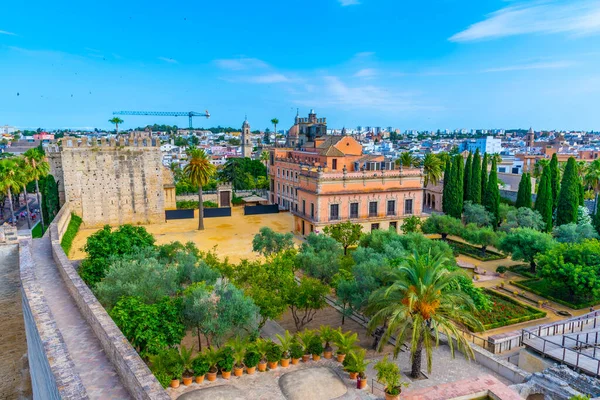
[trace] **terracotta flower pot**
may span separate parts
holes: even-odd
[[[280,362],[282,367],[285,368],[289,367],[290,361],[290,359],[288,358],[286,359],[281,359]]]
[[[195,377],[195,381],[198,385],[199,384],[203,383],[205,376],[206,375],[202,375],[201,376],[197,376]]]
[[[323,356],[326,359],[331,359],[332,357],[332,351],[324,351]]]
[[[230,379],[231,373],[231,371],[221,371],[221,372],[223,379],[227,379],[226,380]]]
[[[258,364],[258,371],[261,372],[265,372],[266,370],[267,364],[266,362],[262,362]]]
[[[270,370],[278,369],[277,368],[278,364],[277,360],[276,362],[268,362],[268,366]]]
[[[302,356],[302,361],[304,362],[308,362],[310,358],[310,355],[308,354],[306,354]]]
[[[313,354],[312,357],[313,361],[319,361],[321,357],[322,356],[318,355]]]
[[[350,379],[354,380],[357,379],[358,373],[354,372],[349,372],[349,375]]]
[[[174,388],[178,388],[180,386],[180,382],[179,379],[172,379],[170,385],[170,387]]]
[[[243,375],[243,369],[244,371],[243,367],[239,368],[238,367],[234,367],[234,376],[238,377]]]
[[[192,385],[191,384],[193,380],[193,376],[187,377],[184,376],[183,379],[183,384],[186,386]]]
[[[248,375],[250,375],[254,374],[256,370],[256,366],[252,367],[246,368],[246,371]]]
[[[359,387],[357,388],[361,389],[365,389],[367,385],[367,379],[365,378],[366,379],[361,379],[359,382]]]
[[[292,358],[291,360],[291,364],[293,365],[297,365],[298,364],[300,359],[296,358]]]
[[[341,363],[343,363],[344,360],[346,356],[346,354],[337,354],[337,361]]]
[[[385,393],[385,400],[398,400],[400,399],[400,395],[391,395],[387,393]]]
[[[216,380],[217,378],[217,372],[210,372],[210,371],[205,375],[207,376],[207,380],[211,382]]]

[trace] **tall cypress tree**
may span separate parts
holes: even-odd
[[[488,181],[487,186],[486,194],[484,200],[484,205],[487,211],[488,211],[492,214],[494,219],[493,223],[494,229],[498,226],[500,222],[499,208],[500,204],[500,196],[498,184],[497,169],[497,164],[496,159],[494,156],[492,159],[492,163]]]
[[[451,185],[450,186],[451,172],[451,165],[450,157],[447,157],[445,165],[444,176],[442,200],[442,209],[444,213],[448,214],[448,203],[450,199],[449,189]]]
[[[556,225],[559,226],[565,224],[577,222],[577,214],[579,203],[579,194],[580,182],[577,170],[577,165],[574,157],[569,157],[560,186],[560,189],[556,213]]]
[[[449,185],[447,191],[447,200],[446,202],[447,214],[456,218],[460,218],[462,213],[462,206],[463,198],[462,194],[463,186],[463,182],[461,178],[463,176],[462,171],[462,156],[458,155],[452,159],[452,165],[449,176]]]
[[[538,191],[535,204],[535,210],[540,213],[545,224],[545,232],[551,232],[553,227],[552,221],[553,209],[553,203],[551,181],[551,172],[549,166],[544,166],[538,188]]]
[[[481,204],[484,204],[484,200],[486,196],[487,190],[488,173],[487,171],[488,157],[487,153],[484,153],[484,154],[481,167]]]
[[[531,179],[529,173],[523,173],[520,181],[518,190],[517,199],[515,204],[516,208],[525,207],[531,208]]]
[[[551,159],[549,169],[550,167],[551,179],[551,186],[553,202],[553,212],[555,211],[558,204],[558,200],[560,189],[559,183],[560,183],[559,176],[560,178],[560,172],[558,162],[557,155],[558,154],[554,153]]]
[[[458,171],[456,179],[457,179],[456,185],[457,189],[456,197],[457,201],[457,218],[461,218],[462,214],[463,207],[464,201],[464,182],[465,166],[464,164],[465,160],[461,154],[457,154],[455,157],[455,162],[453,166]]]
[[[463,197],[464,201],[471,200],[472,168],[472,154],[473,153],[469,152],[464,169],[464,178],[463,193]]]
[[[471,191],[469,198],[475,204],[481,204],[481,158],[480,154],[479,149],[477,149],[473,158],[472,163],[470,192]]]

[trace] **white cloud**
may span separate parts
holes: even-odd
[[[245,79],[248,82],[262,84],[281,83],[290,82],[290,79],[284,75],[279,73],[274,73],[270,74],[262,75],[250,77]]]
[[[365,68],[358,71],[354,74],[354,77],[363,78],[372,78],[376,76],[377,75],[377,71],[375,69],[371,68]]]
[[[0,34],[8,35],[13,36],[18,36],[15,33],[7,31],[1,30],[0,29]]]
[[[480,72],[487,73],[496,72],[519,71],[529,70],[550,69],[560,69],[569,67],[575,65],[575,63],[570,61],[557,61],[553,62],[542,62],[527,64],[514,65],[498,67],[489,68],[481,70]]]
[[[337,76],[326,76],[322,79],[324,84],[320,86],[321,92],[312,94],[309,99],[304,99],[296,100],[296,103],[307,106],[330,107],[336,107],[350,109],[374,109],[378,111],[396,112],[403,111],[408,111],[420,109],[436,109],[436,107],[421,104],[416,98],[416,94],[397,91],[391,91],[387,89],[372,85],[367,85],[351,86],[345,83]]]
[[[241,57],[234,59],[218,59],[213,62],[219,67],[223,69],[232,70],[242,70],[258,68],[264,68],[268,67],[268,64],[261,60],[254,58]]]
[[[341,6],[346,7],[344,6],[357,5],[361,3],[357,0],[338,0],[341,5]]]
[[[158,57],[159,60],[169,63],[176,64],[178,63],[178,61],[172,58],[164,57],[160,56],[162,57]]]
[[[574,35],[588,35],[600,33],[600,2],[589,0],[580,0],[561,3],[555,1],[548,3],[532,2],[509,6],[487,15],[485,19],[470,26],[465,30],[450,37],[449,40],[455,42],[462,42],[527,34],[539,34],[568,33]]]

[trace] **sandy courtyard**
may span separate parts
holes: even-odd
[[[194,242],[200,250],[207,251],[217,246],[217,254],[221,257],[227,256],[233,262],[239,262],[242,258],[251,259],[256,258],[257,254],[252,252],[252,239],[262,226],[267,226],[277,232],[293,232],[293,216],[287,212],[276,214],[253,215],[245,216],[243,212],[243,207],[232,207],[232,217],[204,218],[205,231],[197,231],[198,220],[196,211],[196,218],[192,219],[172,220],[162,224],[144,225],[148,232],[154,235],[158,244],[164,244],[176,241],[184,243],[190,241]],[[74,240],[69,256],[70,259],[82,259],[86,257],[82,249],[88,237],[99,229],[81,229]]]

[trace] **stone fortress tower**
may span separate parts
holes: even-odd
[[[151,137],[148,133],[138,132],[127,135],[121,135],[108,141],[104,138],[96,139],[64,137],[59,145],[50,145],[47,151],[52,174],[58,182],[61,205],[66,202],[70,203],[74,212],[82,217],[85,228],[100,227],[104,225],[139,224],[161,223],[165,221],[165,208],[175,208],[175,199],[172,173],[163,166],[159,140]]]
[[[241,137],[242,153],[242,157],[246,157],[250,158],[252,153],[253,146],[251,140],[251,134],[250,125],[246,117],[243,123],[242,128]]]

